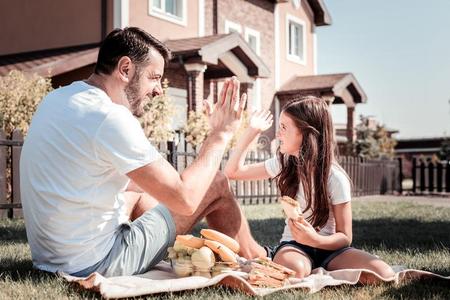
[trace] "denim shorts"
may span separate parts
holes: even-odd
[[[154,208],[144,213],[141,217],[130,223],[125,223],[120,226],[116,234],[116,239],[108,255],[99,262],[81,271],[71,274],[72,276],[81,277],[85,277],[96,271],[106,277],[140,274],[144,273],[154,266],[166,257],[168,247],[172,246],[175,240],[176,234],[176,228],[172,217],[168,209],[164,206],[160,204]]]
[[[327,250],[316,248],[301,244],[293,240],[289,241],[282,241],[279,245],[272,249],[267,249],[268,255],[272,260],[279,251],[283,248],[289,246],[300,250],[305,253],[310,260],[312,265],[312,269],[320,267],[326,269],[330,261],[340,254],[352,248],[348,246],[335,250]]]

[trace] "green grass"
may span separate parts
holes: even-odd
[[[415,205],[405,202],[388,204],[381,202],[354,202],[353,207],[354,246],[376,254],[391,264],[426,270],[449,276],[450,272],[450,208],[438,208],[429,206]],[[58,277],[33,270],[29,248],[27,243],[23,220],[9,220],[1,219],[0,224],[0,299],[83,299],[100,298],[98,294],[81,290]],[[268,299],[434,299],[450,299],[450,285],[448,281],[433,280],[405,282],[398,286],[389,283],[372,286],[341,286],[333,288],[326,288],[315,294],[310,295],[301,290],[275,293],[266,297]],[[275,205],[245,206],[244,209],[255,237],[262,244],[275,245],[280,237],[284,224],[279,206]],[[239,292],[221,287],[213,287],[200,290],[155,295],[146,299],[160,298],[165,299],[245,299],[251,298]],[[201,224],[195,228],[196,234],[205,224]]]

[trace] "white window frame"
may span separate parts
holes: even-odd
[[[257,55],[259,56],[260,54],[260,32],[248,27],[245,27],[244,33],[245,39],[248,44],[249,40],[249,37],[250,35],[255,37],[256,39],[256,49],[254,50]]]
[[[242,26],[239,24],[229,20],[225,20],[225,32],[226,34],[230,33],[230,29],[234,29],[236,31],[241,34],[242,32]]]
[[[153,0],[148,0],[148,14],[155,17],[186,27],[187,25],[187,0],[175,0],[177,1],[181,1],[182,3],[182,16],[180,17],[170,14],[165,11],[165,0],[161,0],[161,9],[155,8],[153,6]]]
[[[253,109],[260,110],[262,105],[261,100],[261,83],[259,78],[257,78],[253,83],[253,88],[252,92],[253,94],[251,98]],[[256,38],[256,49],[254,49],[255,52],[259,57],[260,53],[261,44],[260,41],[260,32],[248,27],[245,27],[244,32],[245,39],[248,44],[249,40],[249,36],[252,36]]]
[[[287,58],[288,60],[302,65],[306,65],[307,57],[306,33],[306,22],[301,19],[288,14],[286,17],[286,46]],[[290,49],[289,50],[290,36],[290,26],[289,26],[291,22],[296,23],[302,27],[302,35],[303,57],[300,57],[296,55],[289,53]]]

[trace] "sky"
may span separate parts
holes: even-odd
[[[324,0],[332,18],[332,26],[317,27],[318,65],[318,74],[324,74],[348,72],[353,73],[367,95],[367,103],[356,105],[355,121],[359,121],[359,115],[371,115],[387,127],[399,130],[397,138],[412,138],[450,136],[450,0],[430,0],[426,1],[412,0]],[[332,110],[334,121],[340,123],[346,123],[346,110],[344,105],[333,105]]]

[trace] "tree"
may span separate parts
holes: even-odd
[[[367,158],[392,158],[394,155],[394,149],[396,144],[396,140],[389,135],[389,133],[384,125],[376,124],[374,127],[369,117],[360,115],[361,122],[356,126],[356,140],[353,146],[353,154],[359,156]]]
[[[443,139],[445,140],[441,143],[441,147],[438,154],[439,159],[442,160],[450,161],[450,138],[446,137],[448,138]]]

